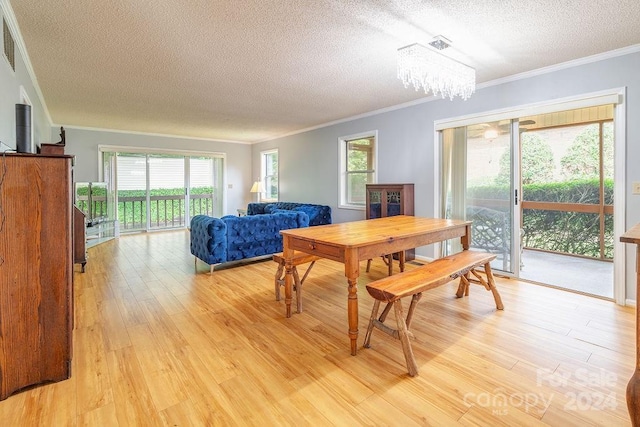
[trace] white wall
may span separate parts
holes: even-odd
[[[246,144],[240,144],[156,135],[137,134],[100,130],[93,130],[69,127],[65,127],[66,141],[65,154],[75,155],[74,181],[97,181],[99,177],[99,166],[98,145],[105,145],[139,147],[153,149],[165,149],[222,153],[226,153],[226,199],[225,214],[236,214],[238,208],[246,208],[247,203],[251,200],[250,188],[252,183],[251,176],[251,146]],[[53,127],[51,135],[59,139],[59,127]]]
[[[364,219],[364,211],[338,209],[338,137],[374,130],[378,130],[378,182],[414,182],[416,192],[415,215],[432,216],[434,212],[434,121],[617,88],[626,87],[626,195],[625,230],[640,222],[640,196],[631,194],[631,182],[640,182],[640,119],[640,54],[636,48],[635,52],[502,83],[480,89],[467,101],[436,100],[358,119],[250,146],[192,139],[67,128],[66,153],[76,155],[75,180],[89,181],[98,179],[98,144],[223,152],[227,154],[227,195],[226,212],[232,214],[252,199],[249,189],[260,173],[259,152],[266,149],[279,148],[280,200],[319,203],[332,206],[334,222]],[[18,34],[14,26],[12,33],[16,41],[16,72],[12,70],[0,53],[0,141],[15,149],[15,104],[21,102],[20,91],[22,86],[31,100],[34,125],[32,130],[36,144],[59,141],[59,125],[52,126],[34,80],[25,66],[26,54],[20,47]],[[627,248],[626,290],[628,298],[635,299],[635,249]],[[0,0],[0,13],[11,19],[8,2]],[[420,249],[418,253],[425,256],[434,256],[430,250]]]
[[[631,182],[640,180],[640,114],[640,54],[637,49],[630,49],[628,54],[565,68],[480,89],[467,101],[436,100],[345,122],[295,135],[256,144],[252,152],[254,176],[259,173],[259,151],[278,147],[280,155],[280,199],[284,201],[309,201],[332,206],[334,222],[364,219],[364,211],[338,209],[338,150],[337,139],[342,136],[378,129],[378,182],[413,182],[415,186],[415,214],[421,216],[434,216],[434,121],[475,114],[624,87],[627,91],[626,102],[627,145],[626,150],[626,229],[640,222],[640,196],[631,194]],[[635,299],[635,250],[628,247],[626,280],[627,298]],[[424,256],[433,256],[432,249],[422,248],[417,252]]]
[[[21,94],[21,85],[32,104],[31,112],[34,124],[32,131],[36,145],[45,142],[49,142],[51,124],[33,81],[25,65],[25,53],[20,49],[17,31],[14,26],[11,32],[16,43],[15,52],[15,73],[11,68],[4,55],[2,45],[0,45],[0,141],[12,148],[16,149],[15,103],[22,103]],[[0,15],[6,18],[10,26],[12,26],[12,14],[7,13],[8,7],[6,0],[0,0]],[[1,146],[0,151],[8,148]],[[2,36],[2,31],[0,26],[0,39]]]

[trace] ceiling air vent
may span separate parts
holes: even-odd
[[[15,43],[11,34],[8,26],[6,20],[3,19],[3,27],[4,49],[4,53],[12,69],[15,71]]]

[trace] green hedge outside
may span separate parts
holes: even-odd
[[[159,201],[151,200],[150,207],[151,223],[157,227],[161,226],[184,225],[185,215],[184,188],[174,188],[172,189],[154,189],[150,190],[150,196],[177,196],[175,200]],[[118,215],[121,227],[126,229],[135,228],[144,228],[146,224],[146,190],[119,190]],[[212,197],[191,204],[190,217],[201,213],[210,214],[213,210],[213,201],[214,187],[196,187],[190,190],[191,195],[208,195]],[[122,199],[130,197],[141,199],[140,201],[122,201]]]
[[[598,214],[567,212],[544,210],[524,209],[522,217],[525,247],[591,257],[600,258],[600,219]],[[566,203],[599,204],[599,179],[584,179],[562,182],[527,184],[523,185],[522,200],[527,201]],[[488,201],[494,200],[501,201],[509,200],[510,188],[503,185],[486,185],[468,188],[467,198]],[[604,228],[604,258],[613,259],[613,215],[605,215]],[[605,204],[613,205],[613,180],[607,179],[604,183],[604,194]]]

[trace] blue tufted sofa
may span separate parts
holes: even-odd
[[[239,260],[276,253],[282,251],[282,238],[280,230],[309,226],[309,217],[307,213],[299,211],[283,210],[276,210],[270,214],[237,217],[229,215],[221,218],[216,218],[204,215],[198,215],[193,217],[190,224],[190,250],[195,257],[210,265],[211,273],[216,264]]]
[[[269,214],[277,210],[288,210],[305,212],[309,217],[309,226],[323,225],[332,223],[331,212],[330,206],[305,203],[283,202],[276,202],[268,203],[265,202],[261,203],[249,203],[247,209],[247,215]]]

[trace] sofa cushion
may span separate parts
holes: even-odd
[[[277,210],[291,210],[306,213],[309,217],[309,225],[312,226],[327,224],[331,224],[332,222],[330,206],[307,203],[287,202],[253,202],[248,204],[247,211],[248,216],[271,213],[275,212]]]
[[[267,214],[272,214],[274,210],[276,210],[280,209],[280,210],[282,209],[278,207],[276,203],[269,203],[271,204],[266,204],[264,207],[264,213]]]
[[[306,213],[309,216],[309,220],[310,224],[316,222],[317,218],[320,214],[320,210],[319,207],[310,205],[303,205],[302,206],[294,207],[291,211],[302,212]]]
[[[331,212],[331,207],[323,205],[307,204],[302,204],[292,209],[295,211],[300,211],[304,212],[308,214],[310,218],[309,222],[309,226],[323,225],[332,223]]]
[[[295,212],[291,210],[279,209],[274,210],[272,215],[276,215],[276,217],[284,215],[284,218],[292,218],[296,220],[297,227],[280,228],[280,229],[297,228],[308,227],[310,223],[309,215],[304,212]]]
[[[282,251],[282,237],[279,230],[303,227],[307,227],[309,223],[308,215],[302,212],[284,211],[269,214],[240,217],[234,216],[227,216],[222,218],[227,227],[227,261],[233,261],[276,253]]]

